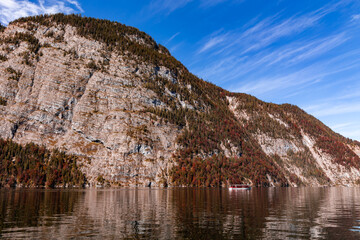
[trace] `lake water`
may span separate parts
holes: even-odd
[[[335,187],[337,188],[254,188],[248,191],[208,188],[128,189],[47,190],[18,190],[0,189],[0,238],[9,239],[75,239],[89,238],[98,239],[360,239],[360,188],[355,188]]]

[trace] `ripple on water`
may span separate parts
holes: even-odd
[[[359,232],[360,234],[360,226],[354,226],[349,230],[355,232]],[[355,220],[358,222],[360,222],[360,220]]]
[[[115,189],[103,190],[43,191],[16,191],[5,194],[0,189],[0,238],[13,239],[23,238],[34,239],[92,238],[97,239],[351,239],[360,239],[360,191],[353,189],[329,188],[325,189],[311,188],[279,188],[267,189],[255,188],[250,191],[242,192],[232,192],[222,189],[198,188],[174,188],[170,189]]]

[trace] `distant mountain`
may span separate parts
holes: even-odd
[[[109,184],[115,186],[222,186],[232,183],[247,183],[257,186],[290,186],[351,185],[360,184],[360,143],[343,137],[297,107],[289,104],[279,105],[263,102],[250,95],[229,92],[193,75],[162,46],[158,44],[148,35],[134,28],[114,22],[72,15],[57,14],[17,19],[0,32],[0,136],[4,139],[0,152],[1,159],[0,178],[2,185],[10,185],[9,182],[32,186],[44,184],[54,176],[42,169],[57,165],[56,181],[49,182],[53,185],[84,183],[83,175],[90,184]],[[41,145],[48,154],[46,158],[31,157],[31,164],[25,164],[29,152],[20,150],[28,143]],[[57,164],[50,165],[50,159],[58,150],[45,149],[60,149],[62,154]],[[18,150],[9,150],[9,144],[17,146]],[[43,176],[42,181],[35,183],[38,175]]]

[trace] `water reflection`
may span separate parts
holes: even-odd
[[[249,191],[229,191],[225,189],[193,188],[177,188],[175,189],[135,189],[73,190],[0,190],[0,237],[9,239],[18,238],[36,238],[43,239],[88,237],[109,239],[360,239],[360,188],[279,188],[253,189]]]

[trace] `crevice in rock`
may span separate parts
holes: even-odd
[[[16,133],[19,127],[19,123],[15,123],[11,129],[12,139],[14,139]]]

